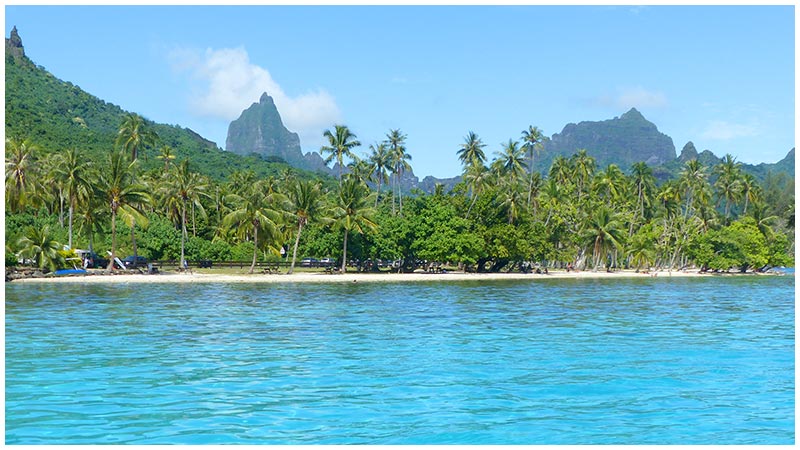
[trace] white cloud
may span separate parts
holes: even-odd
[[[754,124],[739,124],[731,123],[724,121],[716,120],[710,122],[701,135],[704,138],[716,140],[729,140],[744,137],[758,136],[759,132],[758,126]]]
[[[182,49],[171,51],[169,57],[173,69],[179,72],[188,72],[192,77],[200,82],[200,86],[191,102],[192,112],[198,115],[217,118],[231,121],[237,118],[242,111],[258,100],[265,91],[272,97],[285,125],[289,130],[297,132],[306,143],[319,140],[324,130],[340,120],[341,114],[332,96],[324,90],[316,89],[294,97],[287,94],[273,78],[267,70],[250,62],[247,50],[240,48],[208,49],[204,52]]]

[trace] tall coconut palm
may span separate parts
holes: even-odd
[[[394,190],[397,190],[399,201],[399,209],[401,215],[402,213],[402,190],[401,181],[403,172],[411,170],[411,166],[409,162],[413,159],[407,152],[405,145],[407,135],[403,134],[399,129],[392,129],[387,133],[385,141],[389,148],[391,170],[394,176],[393,197],[392,206],[393,204],[393,213],[395,212],[394,207]]]
[[[386,142],[370,145],[371,154],[369,156],[369,161],[373,167],[375,179],[376,179],[378,184],[375,207],[377,207],[378,200],[380,196],[382,183],[385,181],[389,182],[387,173],[390,162],[390,155]]]
[[[315,219],[322,211],[324,206],[321,188],[318,182],[295,180],[289,184],[287,193],[288,201],[288,212],[296,219],[297,225],[297,232],[293,249],[291,265],[287,274],[292,274],[295,266],[298,247],[303,229],[310,221]]]
[[[26,228],[23,235],[17,240],[17,245],[20,250],[20,256],[33,260],[35,265],[41,269],[47,268],[51,271],[55,270],[64,263],[64,258],[58,253],[61,248],[61,244],[53,239],[48,226],[42,228],[30,227]]]
[[[714,167],[714,171],[718,176],[715,186],[718,196],[718,205],[723,198],[725,201],[725,218],[728,219],[730,214],[730,206],[737,201],[741,194],[741,163],[737,162],[732,155],[726,154],[718,165]]]
[[[108,270],[112,270],[116,253],[116,221],[118,216],[132,227],[136,223],[146,227],[148,220],[141,211],[139,206],[151,202],[151,197],[145,186],[135,182],[133,167],[137,164],[136,160],[130,162],[126,161],[125,156],[123,152],[112,151],[110,155],[110,164],[101,173],[99,183],[100,188],[109,208],[111,213],[112,247]]]
[[[143,118],[137,114],[133,113],[127,113],[124,117],[117,134],[116,144],[126,151],[130,152],[132,162],[137,159],[140,151],[143,147],[150,145],[154,145],[158,138],[157,134],[153,131],[148,129]]]
[[[683,189],[686,202],[685,205],[685,216],[688,217],[696,208],[695,204],[698,195],[704,188],[707,183],[708,174],[704,166],[696,159],[691,159],[685,163],[684,167],[681,171],[679,177],[679,184]]]
[[[335,125],[333,133],[331,130],[325,130],[323,136],[328,139],[328,145],[321,146],[320,151],[320,155],[330,154],[325,160],[325,164],[329,164],[335,160],[338,165],[338,177],[341,184],[342,172],[344,165],[344,157],[353,158],[352,149],[362,144],[356,139],[357,136],[351,132],[347,126],[343,125]]]
[[[755,178],[750,173],[743,173],[740,181],[741,195],[744,201],[744,206],[742,214],[746,216],[749,203],[756,202],[760,198],[761,190]]]
[[[535,153],[542,149],[541,143],[543,136],[542,131],[537,127],[533,126],[529,126],[528,130],[523,130],[522,135],[523,144],[522,148],[528,152],[529,156],[529,163],[528,167],[529,173],[529,186],[527,203],[530,207],[532,197],[533,189],[534,159]]]
[[[516,186],[518,181],[520,180],[525,171],[523,164],[524,152],[519,146],[519,142],[509,139],[500,152],[496,152],[497,157],[492,165],[495,172],[499,177],[506,180],[512,185]]]
[[[572,166],[574,170],[574,175],[577,182],[578,194],[579,200],[583,193],[594,173],[596,166],[595,159],[588,155],[587,149],[579,149],[577,153],[572,156]]]
[[[39,148],[27,140],[23,141],[6,138],[5,185],[6,204],[11,212],[20,212],[28,203],[28,199],[30,194],[35,191],[35,177],[30,176],[36,171],[35,154]]]
[[[252,262],[248,273],[253,273],[257,259],[259,247],[259,233],[264,234],[267,239],[278,235],[279,224],[281,219],[280,206],[276,200],[276,194],[268,194],[268,188],[264,181],[259,181],[247,187],[239,194],[230,194],[230,201],[235,205],[233,210],[223,218],[223,224],[226,228],[236,230],[241,239],[252,231],[254,250]]]
[[[374,180],[374,169],[371,163],[367,160],[362,159],[355,155],[354,155],[351,161],[347,166],[351,175],[355,177],[360,181],[366,184]]]
[[[624,196],[626,187],[624,174],[616,164],[609,164],[605,170],[598,173],[594,180],[594,188],[597,193],[609,202],[615,202]]]
[[[373,217],[376,211],[371,207],[372,199],[366,187],[353,177],[347,177],[339,187],[331,213],[335,223],[344,230],[343,250],[341,272],[346,273],[348,237],[351,232],[363,233],[365,228],[373,229],[377,227]]]
[[[162,190],[169,202],[175,202],[179,208],[181,216],[180,220],[181,224],[181,252],[180,259],[182,265],[185,260],[185,243],[187,236],[187,230],[186,226],[187,220],[186,216],[188,204],[198,209],[203,217],[205,214],[205,210],[201,201],[202,198],[210,199],[212,197],[207,193],[208,187],[208,183],[198,174],[189,170],[189,160],[183,160],[180,164],[175,167],[168,175],[166,183],[162,185]]]
[[[480,194],[483,192],[484,188],[489,182],[491,174],[487,168],[481,163],[479,163],[468,167],[464,175],[464,181],[468,184],[472,198],[467,212],[465,218],[469,218],[470,213],[476,202]]]
[[[92,183],[89,172],[92,162],[80,152],[73,148],[59,155],[60,164],[57,170],[57,176],[59,183],[63,187],[68,203],[68,244],[69,248],[73,248],[73,222],[75,209],[79,201],[85,201],[88,196],[91,195]]]
[[[637,207],[635,212],[634,219],[631,223],[631,229],[629,234],[633,234],[634,221],[638,223],[637,219],[642,220],[646,220],[645,208],[650,206],[655,189],[655,178],[651,169],[645,162],[635,162],[631,168],[631,181],[633,185],[633,189],[636,194],[637,200]]]
[[[465,175],[473,166],[481,166],[485,164],[486,158],[483,148],[486,146],[478,136],[478,135],[471,131],[469,131],[467,136],[464,138],[464,142],[461,147],[457,152],[458,157],[462,164]]]

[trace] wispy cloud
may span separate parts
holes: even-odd
[[[287,128],[298,133],[304,141],[318,141],[324,129],[340,120],[341,113],[332,96],[327,92],[321,89],[312,90],[296,96],[289,96],[272,77],[268,70],[251,62],[245,48],[208,49],[203,52],[189,49],[176,49],[170,52],[169,59],[174,70],[180,73],[186,73],[199,82],[199,88],[191,102],[192,112],[201,116],[212,117],[230,121],[238,117],[242,111],[258,100],[263,92],[267,92],[274,100],[283,121]]]
[[[751,137],[759,135],[760,133],[758,125],[753,123],[747,124],[737,124],[719,120],[715,120],[708,123],[701,135],[704,138],[715,140],[728,140],[745,137]]]
[[[628,87],[618,88],[616,93],[612,95],[606,94],[593,99],[593,103],[602,106],[617,109],[628,109],[633,107],[642,108],[663,108],[669,105],[666,96],[661,92],[646,89],[640,85],[633,87]]]

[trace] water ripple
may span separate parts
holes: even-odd
[[[742,278],[605,281],[566,280],[529,282],[303,285],[204,285],[66,286],[6,285],[6,444],[611,444],[794,444],[794,277],[750,277]]]

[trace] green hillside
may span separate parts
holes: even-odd
[[[29,139],[46,152],[55,152],[70,148],[84,149],[93,158],[103,158],[113,147],[117,131],[127,111],[116,105],[104,101],[86,92],[74,84],[59,79],[23,55],[16,55],[6,51],[6,114],[5,131],[8,138]],[[243,156],[225,152],[214,144],[189,129],[174,125],[159,124],[145,119],[146,125],[159,135],[157,147],[145,149],[141,164],[146,171],[162,164],[156,157],[159,146],[168,145],[174,149],[178,160],[189,159],[196,170],[217,180],[225,179],[231,173],[238,170],[252,170],[260,177],[275,175],[290,167],[282,162],[265,160],[255,155]]]

